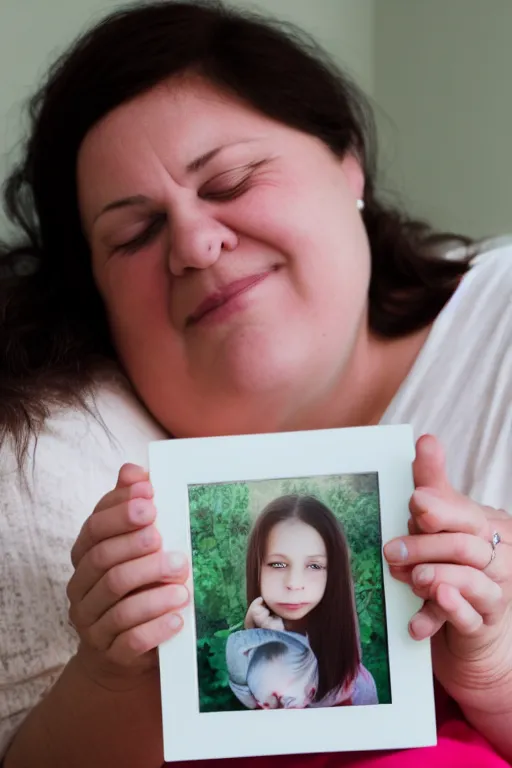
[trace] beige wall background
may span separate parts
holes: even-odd
[[[512,232],[512,196],[510,192],[512,173],[512,91],[508,82],[512,75],[512,0],[258,0],[233,0],[234,5],[259,9],[291,20],[310,31],[349,72],[375,101],[383,148],[381,167],[385,187],[396,189],[413,212],[428,216],[436,225],[465,231],[476,236]],[[4,178],[18,156],[18,145],[26,126],[24,105],[50,63],[84,27],[122,4],[114,0],[0,0],[0,179]],[[0,236],[8,234],[6,221],[0,214]]]
[[[458,230],[478,237],[512,232],[512,0],[375,0],[374,95],[388,117],[380,116],[379,124],[384,153],[382,165],[387,184],[402,191],[411,211],[425,216],[441,227]]]

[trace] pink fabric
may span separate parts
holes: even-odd
[[[179,766],[193,768],[434,768],[505,768],[510,768],[510,763],[506,762],[497,754],[486,740],[466,722],[457,706],[440,689],[435,692],[438,718],[438,741],[437,746],[391,752],[367,753],[363,752],[307,755],[294,755],[263,758],[259,757],[228,760],[213,760],[176,764],[167,764],[170,768]]]

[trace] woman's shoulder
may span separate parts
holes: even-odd
[[[435,341],[446,347],[457,335],[458,331],[463,334],[470,329],[472,339],[477,344],[493,330],[495,322],[503,313],[512,311],[512,236],[506,236],[482,242],[478,247],[477,254],[470,260],[470,267],[450,300],[442,311],[434,324],[432,336]],[[462,252],[447,253],[447,258],[457,259],[462,256]]]
[[[475,291],[484,287],[493,292],[495,299],[501,296],[506,303],[512,304],[512,234],[483,242],[471,263],[471,267],[463,282],[467,285],[467,289]]]
[[[82,524],[102,496],[114,486],[119,468],[124,461],[146,464],[147,444],[165,436],[128,390],[112,382],[99,385],[90,404],[91,412],[68,408],[54,408],[38,438],[30,439],[21,464],[14,439],[7,436],[0,447],[0,561],[2,565],[2,588],[0,592],[0,647],[6,651],[2,655],[2,683],[0,695],[0,755],[19,723],[53,682],[76,648],[76,637],[67,622],[66,585],[72,573],[70,551]]]
[[[512,433],[512,278],[512,238],[501,238],[483,246],[456,292],[440,314],[414,366],[385,415],[382,423],[411,423],[417,435],[428,432],[437,435],[446,448],[448,472],[455,487],[479,501],[493,506],[512,508],[512,478],[509,467]]]

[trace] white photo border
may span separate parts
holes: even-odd
[[[383,559],[383,573],[392,704],[298,710],[268,710],[200,713],[194,609],[193,604],[183,612],[185,623],[181,633],[159,647],[164,747],[164,757],[167,762],[262,755],[292,754],[409,748],[436,744],[436,728],[430,643],[413,641],[408,632],[408,622],[421,604],[408,587],[392,578]],[[408,503],[413,490],[412,467],[414,448],[412,428],[407,425],[397,425],[302,432],[157,441],[149,445],[150,476],[154,487],[158,526],[165,551],[184,551],[192,561],[188,486],[192,485],[377,472],[378,476],[382,542],[407,533]]]

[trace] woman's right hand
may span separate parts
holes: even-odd
[[[250,629],[257,628],[268,629],[278,631],[284,631],[284,624],[281,618],[270,613],[262,597],[257,597],[250,605],[246,615],[244,623],[245,629]]]
[[[81,640],[78,656],[86,665],[88,674],[101,681],[145,671],[157,665],[157,646],[179,632],[184,622],[179,611],[189,603],[189,592],[185,585],[189,570],[185,556],[180,553],[164,553],[161,538],[154,524],[156,512],[153,502],[153,490],[146,472],[136,465],[126,464],[121,468],[115,489],[104,496],[84,524],[72,549],[71,558],[75,571],[68,585],[67,593],[70,604],[69,617]]]

